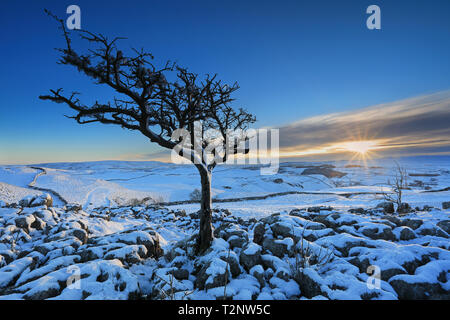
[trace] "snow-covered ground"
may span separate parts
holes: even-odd
[[[156,162],[103,161],[99,162],[42,164],[30,166],[0,166],[0,187],[12,186],[26,188],[38,174],[33,187],[48,189],[57,193],[68,203],[81,205],[86,208],[114,205],[126,205],[151,198],[158,202],[170,202],[188,200],[193,190],[200,187],[199,175],[193,165],[179,165]],[[265,176],[260,174],[259,166],[218,166],[213,173],[213,197],[217,199],[235,199],[289,192],[298,192],[304,194],[282,196],[277,199],[270,198],[265,201],[255,203],[248,201],[245,206],[270,206],[272,211],[280,203],[280,209],[290,205],[294,207],[318,204],[325,204],[335,207],[371,206],[378,201],[375,194],[380,193],[395,173],[395,161],[390,159],[373,160],[365,166],[361,161],[316,163],[282,163],[277,174]],[[427,189],[436,190],[450,187],[450,156],[440,157],[424,157],[406,158],[398,160],[410,175],[409,182],[413,187],[405,192],[405,200],[413,206],[433,205],[438,207],[443,201],[447,201],[449,192],[423,192]],[[322,175],[301,175],[307,167],[333,164],[333,170],[345,173],[343,177],[328,178]],[[16,197],[10,187],[8,192],[1,192],[0,199],[7,202],[18,201],[23,195],[18,189]],[[355,194],[348,198],[339,195],[347,193]],[[243,206],[230,204],[230,208],[238,208]]]
[[[450,209],[443,209],[443,203],[450,201],[450,156],[430,156],[396,159],[407,170],[409,187],[404,191],[403,202],[408,202],[413,209],[402,214],[388,214],[376,206],[383,201],[382,192],[390,192],[389,182],[395,175],[395,161],[391,159],[373,160],[366,164],[357,161],[282,163],[276,175],[261,175],[259,166],[218,166],[213,173],[214,220],[216,239],[211,250],[199,258],[192,253],[190,237],[197,229],[199,204],[192,201],[191,193],[200,186],[198,174],[194,166],[149,162],[114,161],[0,166],[0,299],[118,299],[141,298],[213,299],[223,297],[238,299],[293,299],[314,298],[345,299],[450,298]],[[372,289],[366,284],[370,279],[369,265],[381,268],[381,288]],[[53,203],[48,202],[46,194],[50,195]]]

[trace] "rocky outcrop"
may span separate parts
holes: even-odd
[[[322,175],[326,177],[327,178],[341,178],[345,176],[347,174],[332,169],[328,167],[322,166],[319,167],[308,168],[304,170],[303,169],[302,175]]]
[[[381,208],[385,214],[393,214],[395,211],[394,204],[391,202],[385,201],[387,202],[382,202],[377,205],[376,208]]]
[[[19,201],[19,206],[24,207],[35,207],[42,206],[44,205],[48,207],[52,207],[53,205],[53,200],[52,198],[49,194],[45,193],[44,194],[37,196],[31,195],[24,198]]]
[[[195,251],[198,221],[184,213],[153,207],[103,208],[86,212],[82,209],[54,208],[42,205],[37,207],[2,208],[3,215],[0,219],[0,298],[47,299],[128,299],[139,298],[164,299],[208,298],[223,299],[297,299],[301,298],[328,299],[442,299],[446,297],[450,259],[447,235],[449,220],[438,220],[439,214],[430,219],[425,218],[434,214],[434,209],[424,215],[384,215],[378,210],[344,212],[322,206],[318,209],[298,208],[288,213],[278,213],[260,219],[245,220],[236,218],[228,211],[218,209],[213,212],[214,240],[210,249],[200,255]],[[379,266],[382,280],[390,284],[389,290],[384,284],[379,290],[369,290],[366,282],[369,266]],[[157,230],[165,234],[175,229],[190,235],[177,242],[166,244]],[[76,295],[67,288],[71,285],[82,285]],[[126,221],[125,228],[117,228],[118,221]],[[167,248],[165,256],[162,247]],[[82,281],[77,282],[76,274]]]

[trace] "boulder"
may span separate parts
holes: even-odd
[[[315,206],[313,207],[309,207],[307,208],[307,212],[321,213],[319,212],[323,211],[332,211],[333,209],[332,207],[328,206],[329,207],[323,206]]]
[[[60,287],[57,283],[53,283],[54,287],[44,287],[40,288],[39,286],[36,290],[29,290],[33,292],[31,292],[24,295],[23,298],[26,300],[44,300],[53,297],[57,296],[61,291]]]
[[[33,258],[29,257],[22,257],[5,266],[0,269],[0,289],[3,289],[13,284],[22,273],[25,270],[34,263]]]
[[[285,238],[294,236],[293,235],[293,228],[283,223],[279,222],[272,224],[270,227],[275,238],[276,237],[280,237]]]
[[[260,265],[255,265],[249,270],[249,274],[255,277],[258,281],[261,287],[263,287],[265,282],[264,273],[264,268]]]
[[[397,212],[403,214],[411,212],[412,210],[411,206],[407,203],[402,203],[398,206],[397,211]]]
[[[31,205],[33,207],[41,206],[44,205],[48,207],[52,207],[53,205],[53,200],[50,194],[46,193],[36,197],[33,201]]]
[[[187,280],[189,277],[189,271],[181,268],[182,269],[176,269],[169,272],[178,280]]]
[[[390,215],[387,215],[382,218],[389,221],[392,223],[396,226],[401,226],[401,220],[398,218],[394,216]]]
[[[29,195],[23,198],[19,201],[19,206],[24,207],[36,207],[46,205],[44,206],[51,207],[53,204],[53,200],[51,196],[47,193],[37,196],[33,195]]]
[[[384,226],[382,228],[380,224],[380,227],[366,227],[362,228],[362,234],[370,238],[375,240],[379,239],[388,240],[392,241],[395,240],[395,236],[392,231],[390,227]]]
[[[412,229],[408,227],[403,227],[400,233],[400,240],[411,240],[416,238],[416,235]]]
[[[437,283],[436,283],[409,281],[408,278],[415,276],[407,275],[399,275],[393,277],[389,282],[389,283],[397,293],[400,300],[422,300],[429,299],[440,294],[442,291],[441,286]]]
[[[9,250],[0,250],[0,254],[3,258],[6,263],[7,264],[11,263],[16,257],[15,253],[13,251]]]
[[[214,288],[223,286],[231,280],[231,276],[227,267],[227,263],[223,260],[217,257],[215,257],[200,269],[196,276],[196,279],[194,283],[195,287],[201,290],[206,289],[206,290]]]
[[[261,257],[262,263],[262,265],[266,270],[267,268],[266,272],[269,272],[269,277],[273,276],[273,272],[277,270],[282,268],[285,269],[289,269],[289,263],[273,255],[269,254],[263,254]]]
[[[450,201],[448,202],[443,202],[442,204],[442,208],[445,209],[450,209]]]
[[[40,218],[35,216],[35,220],[30,226],[35,229],[38,230],[44,230],[46,226],[46,223]]]
[[[260,222],[261,223],[256,224],[255,228],[254,229],[254,237],[253,241],[257,244],[261,246],[263,241],[265,232],[265,224]]]
[[[141,262],[141,260],[147,257],[147,249],[142,245],[129,245],[124,247],[109,251],[104,258],[106,260],[112,260],[117,259],[126,264],[131,265]]]
[[[214,235],[223,239],[227,241],[228,241],[230,237],[235,236],[238,238],[240,238],[245,242],[249,241],[248,240],[248,234],[245,230],[241,229],[239,225],[232,223],[224,223],[214,230]]]
[[[406,272],[403,268],[399,267],[390,267],[392,268],[388,268],[381,270],[381,280],[386,281],[395,276],[401,274],[405,274]],[[363,269],[364,272],[367,271],[367,266],[364,271]]]
[[[85,250],[79,251],[79,254],[82,262],[83,261],[84,262],[98,259],[102,258],[104,253],[103,250],[97,250],[97,247],[92,247],[94,248],[89,248]],[[38,251],[44,254],[45,250],[46,252],[45,248],[41,247],[36,247],[35,250],[40,250]]]
[[[240,275],[241,273],[241,269],[238,256],[237,255],[234,251],[230,251],[226,256],[223,254],[220,255],[221,259],[228,263],[228,267],[233,277],[236,277]]]
[[[150,238],[149,239],[145,238],[138,238],[136,243],[144,245],[148,251],[148,256],[151,257],[158,258],[164,255],[164,251],[161,247],[161,241],[160,241],[162,238],[156,231],[152,230],[147,230],[147,234],[148,234]]]
[[[19,201],[19,206],[24,207],[30,207],[33,200],[34,200],[35,196],[31,195],[29,195],[25,197],[20,200]]]
[[[81,283],[81,290],[75,290],[72,288],[66,287],[60,295],[56,299],[64,300],[65,299],[73,299],[74,294],[81,293],[80,299],[103,300],[111,299],[120,300],[130,300],[142,298],[141,290],[136,276],[129,271],[119,260],[101,260],[84,263],[80,265]],[[65,269],[60,271],[68,274]],[[55,280],[59,280],[57,277]]]
[[[255,243],[251,242],[250,241],[242,250],[240,254],[239,259],[241,264],[247,271],[251,269],[255,266],[261,263],[261,256],[262,250],[261,246]]]
[[[280,258],[284,257],[284,256],[290,252],[294,244],[294,242],[292,238],[285,238],[282,240],[274,239],[268,237],[264,239],[262,246],[264,250],[268,250],[269,251],[274,255]]]
[[[450,220],[442,220],[444,221],[439,221],[437,224],[438,228],[439,227],[447,233],[450,234]]]
[[[270,225],[280,220],[280,213],[275,213],[268,216],[267,216],[260,220],[260,222],[266,224],[266,225]]]
[[[71,230],[71,234],[78,239],[84,244],[86,244],[88,239],[88,235],[86,231],[82,229],[76,229],[72,231]]]
[[[432,236],[436,236],[444,238],[448,238],[448,234],[443,231],[443,230],[436,226],[430,226],[426,225],[428,226],[424,226],[418,230],[418,233],[423,236],[428,236],[426,235]]]
[[[57,215],[52,212],[53,211],[47,210],[40,210],[35,212],[34,211],[34,215],[39,218],[43,220],[46,224],[55,225],[56,225],[56,221]]]
[[[31,215],[23,216],[19,217],[15,219],[15,225],[19,228],[21,228],[28,232],[31,226],[35,221],[36,220],[34,216],[30,214]]]
[[[404,226],[408,227],[414,230],[418,229],[423,223],[423,221],[418,219],[403,219],[401,225]]]
[[[142,245],[146,248],[148,253],[148,257],[158,258],[165,254],[160,245],[160,242],[162,238],[159,234],[152,229],[148,228],[143,230],[135,231],[130,230],[99,237],[92,237],[88,239],[88,243],[94,245],[101,245],[108,244],[121,243],[129,245]]]
[[[300,287],[302,294],[309,299],[315,297],[315,296],[326,295],[322,289],[322,278],[318,275],[316,271],[311,268],[306,268],[301,272],[296,273],[296,280]]]
[[[382,202],[377,205],[376,208],[381,208],[385,214],[393,214],[395,211],[394,204],[392,202],[386,201],[384,202]]]
[[[67,205],[66,206],[66,210],[69,211],[73,211],[77,212],[82,210],[82,205],[78,204],[69,204]]]
[[[248,242],[248,238],[242,237],[240,237],[236,235],[232,235],[232,236],[228,238],[228,243],[230,244],[231,248],[241,248]]]
[[[173,247],[172,247],[170,251],[168,251],[165,255],[166,260],[170,262],[174,260],[177,257],[186,255],[186,251],[181,248],[181,247],[177,245]]]
[[[286,268],[281,268],[277,270],[276,270],[274,275],[277,277],[286,281],[289,281],[290,277],[290,273],[289,272]]]

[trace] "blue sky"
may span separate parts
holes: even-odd
[[[218,73],[221,79],[228,82],[238,81],[241,87],[236,96],[236,106],[243,106],[258,117],[257,126],[286,126],[298,120],[332,113],[349,111],[450,89],[450,1],[249,1],[118,1],[6,1],[0,13],[0,25],[2,71],[0,75],[0,163],[17,163],[121,159],[131,159],[161,150],[136,133],[105,125],[80,126],[62,115],[71,113],[66,106],[38,100],[38,95],[47,93],[48,89],[62,87],[69,91],[80,91],[86,100],[98,99],[103,101],[114,96],[111,91],[92,85],[89,80],[69,67],[56,64],[57,53],[54,48],[65,45],[55,22],[43,13],[45,7],[61,17],[66,17],[65,8],[72,3],[81,7],[83,28],[110,36],[124,36],[128,38],[122,42],[124,48],[143,47],[154,54],[158,63],[171,59],[197,73]],[[364,11],[372,3],[381,7],[381,30],[367,30],[365,22],[368,16]]]

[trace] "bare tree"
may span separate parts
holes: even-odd
[[[407,178],[408,176],[405,168],[401,166],[398,162],[396,162],[395,173],[393,180],[389,179],[387,183],[391,188],[392,193],[388,193],[384,192],[382,193],[384,200],[395,203],[397,206],[397,211],[398,213],[402,206],[402,202],[403,190],[408,189]]]
[[[116,45],[122,38],[109,39],[102,35],[83,30],[67,31],[63,22],[46,10],[45,12],[60,22],[65,41],[66,47],[58,50],[61,55],[58,63],[72,66],[98,84],[110,87],[116,95],[113,100],[101,103],[97,101],[91,105],[84,105],[79,98],[79,93],[75,92],[65,96],[62,89],[50,90],[51,94],[39,96],[40,99],[67,104],[77,115],[69,116],[80,124],[97,123],[118,125],[126,129],[139,131],[151,141],[165,148],[175,150],[181,156],[187,159],[195,165],[199,172],[201,180],[201,194],[200,225],[197,249],[201,252],[209,247],[213,238],[211,202],[211,183],[212,171],[217,164],[226,161],[229,157],[239,153],[248,153],[248,138],[245,134],[229,136],[230,130],[244,130],[255,121],[255,117],[242,108],[235,110],[229,104],[234,100],[230,95],[240,87],[236,84],[227,85],[218,80],[216,75],[207,75],[202,79],[197,75],[173,63],[168,62],[159,69],[152,63],[153,57],[150,53],[136,49],[127,57]],[[76,31],[82,39],[88,42],[90,49],[84,53],[77,52],[73,47],[71,35]],[[215,129],[214,134],[208,134],[209,129]],[[180,129],[189,134],[180,133]]]

